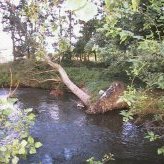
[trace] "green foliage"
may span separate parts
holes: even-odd
[[[164,155],[164,146],[160,147],[162,148],[158,148],[157,153],[160,155]]]
[[[0,78],[2,75],[2,78],[4,74],[7,74],[6,78],[2,84],[0,79],[0,87],[9,87],[10,85],[10,68],[11,68],[13,75],[13,83],[12,87],[15,87],[19,81],[19,83],[20,86],[29,87],[38,87],[47,89],[55,87],[53,82],[48,82],[50,81],[43,83],[38,83],[43,81],[46,79],[52,79],[57,77],[57,74],[54,72],[52,71],[43,73],[45,72],[43,71],[47,71],[51,69],[43,62],[39,62],[35,60],[20,60],[22,61],[17,61],[6,64],[4,64],[0,65]],[[42,73],[39,72],[44,72]]]
[[[163,106],[164,108],[163,97],[163,96],[158,97],[153,95],[151,92],[152,91],[146,91],[142,89],[140,89],[136,90],[133,86],[128,86],[126,91],[124,91],[124,93],[122,97],[120,98],[124,101],[129,105],[130,109],[127,113],[127,117],[128,117],[128,113],[130,113],[133,115],[138,115],[141,117],[145,116],[149,114],[154,114],[156,119],[157,120],[161,120],[162,122],[162,118],[164,113]],[[123,112],[122,114],[125,118],[126,117],[126,113]]]
[[[128,121],[133,119],[133,113],[130,111],[123,110],[123,111],[120,112],[120,113],[123,117],[123,121],[125,122],[129,122]]]
[[[133,85],[135,77],[139,77],[146,65],[145,63],[142,63],[138,61],[133,61],[133,64],[130,71],[128,72],[129,76],[130,74],[132,75],[132,79],[131,86],[128,86],[126,91],[124,91],[124,95],[121,97],[123,101],[124,101],[128,104],[130,108],[129,111],[121,111],[121,113],[120,113],[123,117],[123,121],[128,122],[126,121],[132,120],[134,115],[138,115],[140,117],[150,114],[154,114],[154,119],[159,122],[163,123],[164,109],[164,96],[157,97],[153,95],[153,93],[152,95],[148,87],[148,91],[144,90],[144,91],[140,89],[141,90],[136,90]],[[152,131],[148,131],[147,135],[144,137],[150,140],[150,142],[154,141],[160,138],[160,136],[156,134]],[[159,148],[157,151],[158,154],[163,154],[163,148]]]
[[[112,82],[110,76],[109,76],[105,78],[101,78],[106,76],[105,75],[108,71],[108,70],[92,68],[92,69],[84,67],[76,68],[78,67],[73,67],[69,68],[65,68],[68,74],[72,81],[73,81],[78,85],[81,87],[85,87],[87,90],[92,96],[93,100],[94,100],[99,97],[98,92],[102,89],[104,89],[109,87]]]
[[[136,99],[136,89],[130,86],[128,86],[126,91],[124,91],[124,95],[121,97],[123,101],[124,101],[130,106],[132,106]]]
[[[62,38],[60,39],[58,45],[59,43],[59,52],[62,53],[68,51],[70,49],[70,45],[68,40],[66,38]]]
[[[38,4],[37,4],[33,1],[28,5],[30,6],[24,6],[24,11],[28,17],[29,18],[36,21],[38,19],[39,13],[39,8]]]
[[[144,69],[142,69],[138,75],[136,75],[150,87],[154,87],[163,89],[164,85],[164,80],[163,67],[164,63],[163,56],[164,58],[163,49],[163,42],[158,42],[154,40],[145,40],[141,42],[140,42],[138,47],[136,51],[137,57],[135,57],[135,64],[134,62],[132,66],[134,70],[134,68],[137,63],[139,68],[140,67],[142,68],[140,63],[143,63],[144,65]]]
[[[150,0],[146,1],[138,0],[105,0],[105,23],[103,18],[101,26],[96,32],[93,30],[88,30],[89,28],[82,33],[83,36],[76,45],[75,51],[80,54],[85,52],[90,53],[94,50],[98,56],[99,60],[104,62],[107,69],[102,70],[82,68],[66,68],[72,80],[81,87],[85,86],[94,97],[98,97],[98,91],[101,89],[105,89],[113,80],[113,75],[124,73],[127,69],[127,73],[130,78],[131,82],[124,94],[121,98],[128,104],[130,108],[129,111],[122,111],[121,114],[125,122],[132,120],[135,115],[141,115],[154,114],[153,120],[163,121],[164,111],[164,96],[155,96],[150,93],[150,90],[154,88],[164,89],[164,40],[164,28],[163,23],[164,17],[163,0]],[[30,4],[23,7],[23,11],[27,18],[31,20],[30,24],[34,25],[34,21],[38,32],[34,40],[40,39],[40,48],[38,45],[37,49],[41,49],[35,54],[41,59],[45,53],[45,34],[47,26],[43,23],[45,19],[42,12],[45,11],[46,18],[53,13],[48,13],[52,7],[49,8],[48,1],[43,1],[41,6],[39,5],[40,1],[32,1]],[[57,77],[56,73],[42,74],[35,74],[47,70],[47,67],[34,61],[17,63],[12,66],[14,75],[13,84],[17,83],[19,81],[25,86],[31,86],[35,87],[40,85],[35,84],[29,80],[33,79],[42,80],[48,78]],[[36,148],[40,147],[41,143],[37,142],[27,133],[21,133],[22,140],[13,140],[13,143],[10,143],[9,147],[1,147],[2,159],[8,162],[17,163],[20,157],[14,155],[26,155],[28,151],[31,154],[36,153]],[[66,8],[76,15],[78,19],[86,22],[91,19],[96,15],[98,10],[93,2],[85,0],[78,1],[76,0],[66,0]],[[1,128],[11,127],[11,122],[8,121],[11,111],[10,106],[9,108],[5,108],[0,111]],[[6,70],[0,68],[0,85],[6,86],[10,84],[9,73],[9,65]],[[57,44],[58,49],[63,53],[69,49],[69,41],[62,39]],[[25,113],[27,117],[20,115],[20,116],[28,125],[34,120],[35,116],[31,113],[31,109],[28,109]],[[145,84],[147,88],[144,90],[134,88],[135,79],[138,79]],[[146,137],[152,142],[160,137],[153,132],[148,132]],[[21,122],[17,123],[14,129],[20,132],[21,126]],[[90,163],[103,163],[103,161],[96,161],[92,158],[87,161]],[[158,154],[164,154],[163,147],[158,149]],[[53,29],[58,29],[53,19],[53,24]],[[90,39],[93,33],[96,36]],[[6,103],[2,99],[1,104]],[[48,89],[53,86],[48,85]],[[38,21],[39,17],[43,18]],[[61,18],[59,18],[59,22],[61,22]],[[94,26],[88,26],[93,28]],[[86,37],[88,39],[82,39]]]
[[[10,77],[9,71],[9,67],[4,65],[5,64],[1,64],[0,67],[0,85],[2,86],[6,86],[6,83],[8,83],[9,85],[10,81],[9,77]]]
[[[148,138],[150,142],[156,141],[156,140],[160,138],[160,136],[156,134],[152,131],[148,131],[146,136],[145,137],[147,140]],[[162,146],[162,147],[157,149],[157,154],[160,155],[164,155],[164,146]]]
[[[40,62],[25,60],[22,61],[19,61],[8,64],[0,65],[0,76],[3,75],[1,71],[1,67],[5,70],[8,75],[7,79],[8,80],[4,81],[5,86],[10,86],[10,77],[9,68],[11,67],[13,74],[13,86],[15,86],[18,81],[20,82],[20,86],[31,87],[39,87],[47,89],[50,89],[58,87],[63,87],[63,84],[60,82],[59,84],[52,82],[49,81],[44,83],[40,83],[40,84],[36,81],[31,79],[35,79],[39,81],[44,81],[42,80],[49,79],[58,78],[59,75],[54,72],[55,71],[46,72],[44,72],[52,69],[48,67],[44,63]],[[104,89],[109,87],[113,80],[112,77],[111,79],[112,74],[108,69],[98,68],[77,67],[65,67],[65,69],[72,81],[73,81],[78,85],[87,88],[89,91],[93,96],[93,97],[97,98],[99,90]],[[0,86],[4,86],[1,84],[0,82]]]
[[[160,138],[160,136],[155,134],[153,133],[155,132],[149,131],[148,130],[147,136],[146,134],[145,138],[149,139],[150,142],[154,141]]]
[[[101,161],[96,161],[94,157],[89,158],[86,162],[89,164],[103,164],[110,161],[115,160],[113,157],[114,155],[110,153],[109,154],[105,154]]]
[[[102,162],[100,161],[96,161],[94,157],[92,157],[88,159],[87,162],[89,164],[102,164]]]
[[[0,98],[0,120],[1,130],[5,132],[1,139],[0,148],[0,163],[9,163],[16,164],[18,163],[20,158],[25,157],[29,154],[34,154],[36,153],[36,149],[42,146],[43,145],[39,142],[34,141],[33,137],[29,135],[29,130],[30,126],[34,123],[35,117],[36,116],[32,113],[32,109],[30,108],[23,111],[16,109],[13,105],[17,100],[18,99],[14,99]]]
[[[140,0],[132,0],[132,7],[133,11],[136,11],[134,12],[138,11],[139,6],[140,2]]]
[[[93,3],[87,0],[83,0],[79,1],[75,0],[67,0],[66,2],[66,6],[67,10],[70,10],[74,12],[78,19],[82,20],[86,22],[89,21],[89,20],[94,18],[94,17],[97,13],[97,6]],[[89,13],[87,12],[90,11]]]
[[[147,84],[149,88],[159,88],[163,89],[164,85],[164,80],[163,67],[164,63],[163,56],[164,58],[163,49],[163,26],[161,26],[161,16],[163,19],[162,2],[160,1],[150,1],[146,3],[146,6],[144,6],[143,1],[138,0],[126,1],[128,0],[120,1],[110,1],[106,0],[107,13],[106,22],[103,27],[99,29],[99,33],[100,32],[106,36],[106,40],[113,40],[114,45],[118,44],[119,41],[120,46],[111,47],[111,49],[107,48],[111,42],[103,47],[102,51],[105,57],[108,57],[110,62],[113,64],[112,57],[114,55],[113,51],[118,54],[122,45],[124,47],[125,53],[122,53],[122,57],[124,62],[122,64],[125,69],[134,71],[127,75],[132,75],[132,81],[137,77],[142,81]],[[120,68],[119,63],[119,56],[115,55],[116,59],[116,63],[115,67]],[[128,60],[126,57],[124,56],[128,56]]]

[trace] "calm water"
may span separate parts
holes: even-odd
[[[122,123],[122,120],[118,113],[119,112],[111,112],[107,114],[103,115],[89,115],[85,114],[82,110],[76,107],[76,100],[72,95],[68,95],[61,99],[56,99],[50,96],[48,91],[37,89],[18,89],[17,96],[19,100],[18,105],[22,107],[31,107],[37,112],[37,117],[35,125],[31,128],[31,135],[43,143],[43,146],[38,150],[36,155],[30,156],[27,159],[20,162],[22,164],[77,164],[86,163],[85,160],[93,156],[97,159],[101,159],[104,154],[110,153],[114,154],[115,161],[109,162],[112,164],[160,164],[164,163],[164,157],[156,155],[156,150],[160,143],[151,143],[147,140],[143,139],[144,135],[143,131],[132,124],[128,123]],[[6,91],[2,89],[0,91],[0,96],[4,95]]]

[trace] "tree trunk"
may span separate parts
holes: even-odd
[[[11,34],[11,36],[13,47],[12,46],[13,54],[14,61],[16,61],[16,55],[15,44],[15,40],[14,31],[12,29]]]
[[[47,56],[46,59],[46,60],[49,65],[59,72],[61,78],[63,82],[76,96],[87,106],[89,106],[90,102],[90,96],[81,89],[74,84],[69,78],[67,74],[63,68],[58,64],[57,63],[53,63]]]
[[[97,56],[96,51],[94,51],[95,61],[96,63],[97,61]]]
[[[95,103],[91,104],[87,111],[85,111],[89,114],[105,113],[105,112],[117,109],[128,108],[128,107],[127,103],[122,100],[121,97],[122,95],[123,97],[123,93],[125,90],[125,88],[123,83],[118,81],[119,82],[113,82],[111,85],[102,95]]]
[[[96,102],[91,104],[90,102],[91,98],[88,94],[74,84],[69,78],[67,74],[60,64],[54,63],[47,57],[45,57],[46,62],[57,71],[58,71],[63,82],[78,98],[82,101],[87,108],[89,110],[85,111],[90,114],[105,113],[105,112],[117,109],[127,108],[129,106],[119,97],[123,95],[124,89],[124,84],[121,82],[114,82],[103,94]]]

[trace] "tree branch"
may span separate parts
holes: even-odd
[[[29,79],[32,81],[36,81],[38,83],[44,83],[50,81],[57,82],[58,83],[62,81],[59,79],[48,79],[40,81],[37,79]]]

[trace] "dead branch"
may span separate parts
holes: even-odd
[[[13,97],[13,95],[14,95],[16,91],[19,86],[19,82],[18,82],[15,88],[12,92],[9,93],[8,97]]]
[[[40,71],[42,72],[33,73],[33,75],[37,75],[49,72],[54,72],[56,70],[52,69],[54,70]]]
[[[15,93],[19,85],[19,81],[17,84],[14,90],[12,92],[13,80],[13,74],[11,68],[10,69],[10,89],[7,97],[9,98],[13,96]]]
[[[9,95],[10,95],[12,91],[11,87],[12,89],[13,80],[13,76],[11,68],[10,69],[10,86]]]
[[[44,83],[50,81],[51,81],[58,83],[62,81],[59,79],[46,79],[41,81],[37,79],[30,79],[30,81],[36,81],[38,83]]]

